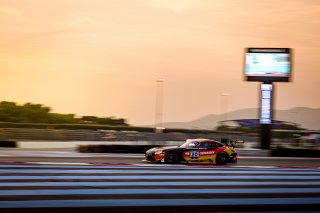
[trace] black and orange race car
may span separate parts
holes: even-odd
[[[215,140],[209,139],[187,139],[185,143],[180,146],[157,147],[147,150],[145,155],[146,159],[145,160],[149,162],[162,162],[170,164],[183,163],[209,164],[216,164],[237,163],[237,153],[234,148],[235,148],[236,143],[243,143],[243,141],[226,139],[221,139],[221,143]]]

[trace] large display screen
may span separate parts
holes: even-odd
[[[245,54],[245,72],[246,80],[250,81],[271,82],[287,82],[290,80],[291,72],[291,52],[289,48],[248,48]]]

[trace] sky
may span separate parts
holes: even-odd
[[[13,101],[21,104],[28,102],[43,104],[52,108],[53,112],[106,117],[113,116],[127,119],[130,125],[144,125],[153,124],[155,120],[156,94],[157,79],[166,79],[163,83],[163,121],[189,121],[206,115],[233,111],[238,109],[258,107],[259,82],[246,82],[243,77],[244,47],[286,47],[294,49],[294,57],[292,83],[275,83],[275,99],[274,108],[279,109],[288,109],[298,107],[320,108],[320,1],[314,0],[186,0],[0,0],[0,101]]]

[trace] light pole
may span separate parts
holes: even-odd
[[[223,120],[227,120],[228,119],[227,115],[228,111],[228,96],[230,96],[230,94],[228,93],[221,93],[220,96],[221,98],[220,105],[221,103],[220,108],[220,118],[221,126]]]
[[[156,82],[156,98],[155,115],[155,127],[156,131],[162,131],[163,129],[163,92],[165,79],[157,79]]]

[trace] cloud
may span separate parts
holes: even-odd
[[[204,9],[211,5],[210,1],[189,0],[188,0],[149,0],[151,1],[147,1],[154,7],[163,8],[168,9],[175,12],[180,13],[191,10]]]
[[[1,7],[0,5],[0,15],[8,16],[13,17],[19,18],[22,17],[22,13],[18,10],[13,8],[7,7]]]

